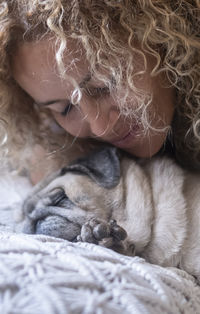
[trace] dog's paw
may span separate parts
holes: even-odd
[[[119,226],[115,220],[111,220],[108,222],[104,220],[96,218],[93,218],[88,221],[82,226],[80,235],[77,236],[77,241],[80,242],[86,242],[100,245],[114,250],[123,254],[126,254],[127,248],[127,246],[124,240],[127,238],[127,233],[123,228]]]

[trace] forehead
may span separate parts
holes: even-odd
[[[38,42],[30,42],[24,43],[19,47],[17,49],[15,54],[12,59],[12,70],[13,76],[20,86],[34,98],[36,94],[41,100],[39,93],[39,87],[45,89],[49,92],[52,89],[61,88],[63,83],[65,84],[68,82],[63,82],[60,77],[56,60],[56,54],[58,46],[56,47],[55,39],[44,39]],[[74,78],[78,83],[88,71],[88,65],[84,56],[83,48],[75,40],[69,39],[67,42],[67,46],[65,50],[63,59],[66,73],[69,76]]]

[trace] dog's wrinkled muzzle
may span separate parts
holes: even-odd
[[[73,210],[74,204],[68,199],[63,190],[57,188],[49,193],[41,200],[37,203],[32,206],[32,211],[26,212],[24,225],[23,232],[30,234],[42,234],[56,237],[65,239],[70,241],[74,241],[80,233],[81,225],[84,221],[80,216],[77,222],[77,214],[74,214]]]

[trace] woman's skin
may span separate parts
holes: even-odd
[[[64,56],[67,75],[73,77],[84,90],[80,102],[76,105],[70,105],[70,97],[74,88],[69,79],[62,80],[59,75],[55,60],[55,46],[53,40],[45,39],[39,42],[30,43],[24,43],[18,48],[12,61],[13,76],[17,82],[34,100],[41,107],[46,106],[51,110],[55,119],[62,128],[75,137],[92,138],[110,143],[125,150],[135,156],[148,158],[157,153],[165,142],[167,131],[161,132],[156,132],[150,129],[145,133],[140,123],[126,118],[122,115],[120,115],[116,100],[101,83],[90,76],[88,64],[82,48],[73,40],[68,40],[67,49]],[[155,128],[164,128],[170,125],[173,117],[174,109],[174,92],[173,88],[166,88],[166,79],[162,73],[153,78],[150,73],[155,63],[154,59],[147,56],[147,71],[135,84],[140,88],[153,95],[151,107],[151,125]],[[131,106],[136,107],[136,101],[133,91],[131,95]]]

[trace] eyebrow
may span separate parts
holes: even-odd
[[[66,99],[57,99],[51,100],[44,102],[39,102],[35,101],[35,104],[39,106],[46,106],[51,105],[55,103],[63,101],[67,101],[69,99],[64,98]],[[85,77],[78,85],[80,88],[83,88],[87,82],[89,82],[91,79],[91,75],[89,72]]]

